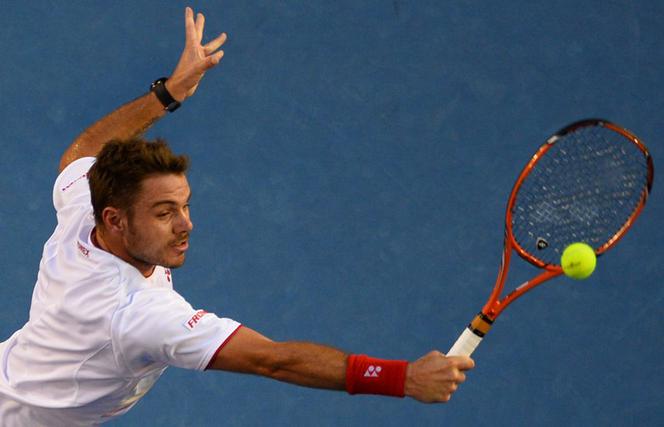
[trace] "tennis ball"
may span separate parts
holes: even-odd
[[[563,271],[568,277],[579,280],[588,278],[593,272],[596,266],[596,256],[593,248],[585,243],[576,242],[578,243],[573,243],[566,247],[561,256],[561,264]]]

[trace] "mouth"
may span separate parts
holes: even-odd
[[[184,252],[188,249],[189,245],[188,243],[188,239],[187,239],[176,242],[172,246],[175,250],[180,252]]]

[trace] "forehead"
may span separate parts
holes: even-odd
[[[182,203],[187,201],[191,193],[187,179],[184,174],[159,174],[146,177],[141,183],[140,190],[136,201],[136,205],[146,205],[151,206],[157,203],[164,202],[169,202]]]

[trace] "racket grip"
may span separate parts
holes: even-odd
[[[470,356],[482,340],[482,337],[478,336],[469,328],[465,328],[464,330],[457,340],[448,352],[446,356]]]
[[[470,356],[482,340],[484,336],[491,328],[494,320],[480,312],[464,330],[447,354],[449,356],[458,356],[456,355]]]

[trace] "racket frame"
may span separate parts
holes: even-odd
[[[481,311],[470,323],[449,351],[447,355],[470,355],[481,341],[485,334],[489,331],[497,317],[514,301],[543,282],[561,275],[563,271],[560,265],[546,263],[526,251],[516,240],[512,231],[512,213],[518,192],[522,184],[542,157],[554,146],[557,141],[566,135],[580,128],[592,126],[601,126],[616,132],[632,142],[644,155],[648,167],[646,188],[643,189],[638,205],[624,224],[608,241],[595,250],[596,255],[600,256],[615,245],[626,233],[640,214],[651,191],[654,177],[654,170],[653,161],[645,145],[631,132],[606,120],[597,118],[580,120],[569,125],[558,131],[543,144],[531,158],[519,175],[512,189],[506,208],[504,246],[500,267],[492,293]],[[510,264],[512,251],[516,252],[520,257],[544,271],[523,283],[501,299]]]
[[[605,243],[595,250],[596,255],[600,256],[615,245],[627,232],[641,212],[652,188],[654,173],[653,161],[645,145],[631,132],[615,124],[603,119],[585,119],[571,124],[560,130],[548,139],[537,151],[522,170],[515,183],[509,197],[505,217],[505,232],[504,249],[501,264],[493,291],[481,312],[491,320],[495,320],[505,308],[515,300],[538,285],[563,273],[561,266],[544,262],[526,251],[515,239],[512,230],[512,213],[518,192],[523,182],[534,169],[541,158],[554,146],[557,141],[566,135],[583,127],[596,126],[601,126],[616,132],[632,142],[645,156],[648,168],[647,185],[635,210],[619,230]],[[523,283],[503,298],[499,299],[503,291],[509,268],[512,249],[516,252],[520,257],[544,271],[531,279]]]

